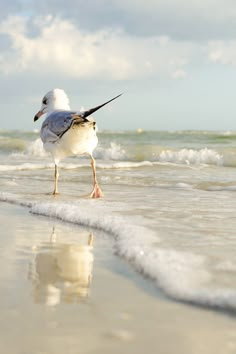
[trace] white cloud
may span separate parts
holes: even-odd
[[[87,79],[94,78],[107,80],[111,79],[116,80],[150,78],[158,76],[173,78],[185,77],[185,67],[196,50],[195,46],[189,42],[180,42],[172,41],[168,36],[140,37],[134,37],[126,34],[120,30],[102,30],[94,32],[84,32],[68,20],[48,16],[35,18],[34,23],[38,30],[37,36],[32,37],[29,32],[27,17],[13,16],[0,23],[0,34],[8,35],[12,45],[0,53],[0,73],[7,75],[22,73],[29,73],[33,75],[57,75],[64,77]]]
[[[208,57],[210,62],[223,64],[225,65],[236,66],[236,40],[230,40],[226,41],[213,41],[209,42],[208,49]]]

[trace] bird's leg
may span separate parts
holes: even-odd
[[[54,179],[54,188],[53,195],[57,195],[58,193],[58,176],[59,178],[58,168],[57,164],[55,164],[55,168]]]
[[[103,196],[103,194],[98,184],[96,174],[96,165],[95,160],[91,154],[91,165],[93,173],[93,179],[94,187],[92,193],[90,195],[91,198],[99,198]]]
[[[92,232],[89,236],[88,241],[88,246],[93,246],[93,236]]]

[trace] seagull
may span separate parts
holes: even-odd
[[[37,121],[43,114],[47,113],[46,117],[42,124],[40,135],[45,150],[51,153],[54,160],[55,167],[54,180],[54,188],[53,195],[58,194],[58,176],[59,178],[58,168],[59,162],[66,157],[76,155],[88,155],[91,159],[91,165],[93,173],[93,189],[89,196],[92,198],[99,198],[103,196],[101,189],[98,184],[96,173],[96,167],[95,160],[93,156],[93,152],[97,145],[98,141],[96,133],[97,129],[96,123],[92,118],[88,119],[89,116],[96,111],[110,102],[121,96],[121,94],[100,105],[88,110],[82,111],[71,111],[70,109],[68,97],[64,90],[56,88],[50,91],[43,97],[41,107],[37,114],[36,114],[33,121]]]

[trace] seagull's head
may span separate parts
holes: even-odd
[[[38,112],[34,117],[34,121],[37,121],[40,117],[41,115],[58,110],[70,110],[69,101],[68,97],[65,92],[64,90],[56,88],[50,91],[43,97],[40,110]]]

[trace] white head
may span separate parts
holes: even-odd
[[[43,98],[41,107],[38,113],[35,115],[34,120],[35,122],[42,114],[52,112],[58,110],[70,110],[69,101],[69,99],[64,90],[56,88],[48,92]]]

